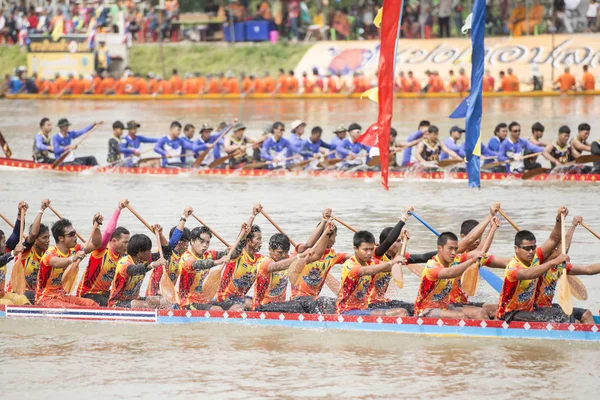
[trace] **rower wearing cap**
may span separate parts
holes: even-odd
[[[120,121],[115,121],[112,126],[113,130],[113,136],[109,139],[108,146],[108,153],[107,162],[111,164],[118,163],[122,158],[121,153],[119,149],[121,138],[123,134],[124,124]]]
[[[262,146],[260,154],[261,159],[268,161],[277,161],[268,165],[270,169],[285,167],[285,166],[292,161],[282,161],[286,158],[292,157],[293,155],[297,153],[296,148],[286,139],[282,137],[285,130],[285,125],[281,122],[278,121],[273,124],[273,136],[266,139]]]
[[[511,122],[508,126],[509,134],[500,146],[498,154],[498,161],[509,161],[506,165],[506,172],[523,172],[524,170],[531,169],[526,167],[522,158],[525,154],[525,150],[531,153],[539,153],[544,151],[544,147],[537,146],[525,139],[520,138],[521,130],[521,126],[516,122]],[[531,164],[527,166],[531,167]]]
[[[120,141],[119,152],[126,158],[124,166],[129,167],[137,167],[140,160],[141,153],[139,150],[141,143],[157,143],[158,139],[154,138],[150,138],[137,134],[137,130],[142,126],[133,119],[127,123],[126,127],[128,134]]]
[[[154,151],[162,156],[161,163],[161,167],[173,167],[177,168],[185,166],[184,158],[186,151],[194,153],[196,149],[194,145],[187,142],[180,137],[182,126],[178,121],[173,121],[170,126],[169,133],[158,141],[154,147]]]
[[[244,162],[248,162],[250,158],[247,154],[246,146],[250,143],[256,143],[256,140],[245,136],[245,132],[246,128],[242,121],[235,123],[232,128],[233,134],[229,137],[225,139],[225,144],[224,148],[226,153],[229,154],[236,153],[229,162],[230,167],[235,167]]]
[[[72,165],[77,165],[94,166],[98,164],[94,156],[90,156],[76,158],[74,151],[77,147],[77,144],[72,144],[72,140],[77,138],[88,132],[97,125],[101,125],[103,122],[96,122],[80,130],[74,131],[69,131],[70,122],[65,118],[63,118],[58,121],[59,132],[54,135],[52,139],[52,145],[55,157],[57,160],[66,151],[70,151],[70,154],[64,160],[63,164]]]
[[[201,151],[211,150],[208,153],[201,163],[202,166],[207,166],[215,160],[221,157],[222,149],[224,145],[224,139],[221,139],[217,142],[222,133],[228,127],[224,127],[217,133],[212,136],[213,128],[209,123],[203,123],[200,130],[200,137],[195,140],[194,145]]]
[[[52,164],[56,160],[49,155],[54,153],[54,149],[51,143],[50,133],[52,130],[52,124],[49,118],[43,118],[40,122],[40,126],[41,130],[34,138],[33,150],[33,158],[34,162],[39,163]]]
[[[290,129],[292,134],[288,140],[296,150],[293,152],[298,153],[302,147],[305,141],[302,137],[303,136],[306,125],[305,121],[296,120],[291,123]]]
[[[444,145],[449,149],[453,151],[461,157],[465,157],[465,153],[461,153],[461,148],[458,144],[465,130],[457,126],[453,126],[450,130],[450,136],[443,141]],[[449,158],[449,156],[446,152],[442,151],[440,155],[440,160],[444,160]]]
[[[347,135],[347,131],[346,127],[342,124],[341,123],[333,132],[335,136],[333,138],[330,143],[330,147],[335,150],[339,144],[345,139]],[[329,156],[329,158],[335,158],[335,153]]]
[[[349,137],[340,142],[336,148],[337,157],[345,161],[339,166],[342,168],[352,165],[356,165],[365,164],[365,158],[367,158],[371,147],[356,141],[361,134],[361,126],[356,123],[351,123],[348,129]]]

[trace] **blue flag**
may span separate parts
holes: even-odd
[[[462,118],[466,117],[466,127],[465,150],[467,162],[467,170],[469,183],[469,187],[480,187],[480,167],[481,145],[481,132],[480,132],[482,113],[482,87],[484,72],[484,63],[485,49],[484,45],[485,27],[485,0],[475,0],[472,15],[472,28],[471,32],[472,50],[471,93],[461,103],[450,116],[450,118]]]

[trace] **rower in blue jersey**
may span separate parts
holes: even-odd
[[[337,148],[325,142],[321,139],[322,133],[322,127],[317,126],[312,128],[310,137],[304,143],[300,151],[300,155],[306,160],[307,160],[316,156],[326,151],[322,149],[333,150]]]
[[[330,142],[330,146],[332,149],[336,149],[339,144],[345,139],[347,135],[347,131],[346,127],[342,124],[337,127],[333,132],[335,136],[334,137]],[[332,159],[336,157],[336,156],[335,152],[328,157]]]
[[[461,148],[458,144],[465,130],[457,126],[453,126],[450,130],[450,136],[443,141],[444,145],[449,149],[453,151],[461,157],[465,157],[464,152],[461,152]],[[449,154],[444,151],[442,151],[440,155],[440,160],[444,160],[449,158]]]
[[[336,148],[336,153],[338,157],[344,160],[340,165],[341,170],[342,169],[353,166],[356,166],[368,163],[369,159],[369,152],[372,147],[356,142],[356,141],[361,134],[362,127],[356,123],[351,123],[348,129],[349,136],[340,143]]]
[[[509,136],[501,143],[498,155],[498,161],[505,161],[509,160],[506,165],[506,172],[522,172],[526,170],[541,167],[540,163],[528,164],[527,169],[522,158],[525,154],[525,150],[531,153],[541,153],[544,151],[544,147],[537,146],[525,139],[520,138],[521,131],[521,127],[517,122],[513,122],[508,126]]]
[[[500,146],[505,139],[508,134],[508,128],[506,123],[499,123],[494,130],[494,136],[488,141],[487,146],[491,151],[498,153],[500,149]]]
[[[196,151],[195,147],[184,140],[180,137],[182,128],[181,123],[175,121],[171,123],[169,134],[159,139],[154,148],[154,151],[158,154],[162,156],[161,163],[161,167],[184,167],[185,165],[184,159],[186,151],[193,153]]]
[[[199,152],[203,152],[207,150],[212,149],[202,161],[201,166],[207,166],[215,160],[221,157],[224,144],[224,139],[222,138],[218,140],[222,133],[227,129],[227,125],[221,127],[221,131],[215,134],[212,134],[213,130],[212,126],[208,123],[204,123],[201,127],[200,132],[200,137],[195,140],[194,143]]]
[[[125,159],[123,165],[127,167],[137,167],[139,164],[141,152],[140,151],[140,145],[143,143],[154,143],[158,142],[158,139],[145,137],[137,134],[137,130],[142,126],[132,119],[131,121],[127,122],[126,128],[129,134],[122,138],[118,149]]]
[[[98,165],[97,161],[94,156],[80,157],[76,157],[74,151],[77,147],[77,145],[72,143],[72,141],[88,132],[96,126],[101,124],[104,122],[96,122],[80,130],[73,131],[69,131],[70,122],[65,118],[63,118],[58,121],[59,132],[52,137],[52,145],[55,157],[57,160],[66,151],[70,151],[69,155],[64,159],[63,164],[70,165],[78,165],[93,166]]]
[[[306,123],[299,120],[294,120],[290,126],[291,130],[291,135],[288,140],[294,147],[294,153],[299,153],[303,145],[306,140],[302,137],[305,131]]]
[[[278,121],[273,124],[273,136],[266,139],[262,146],[260,155],[262,160],[269,161],[277,161],[268,165],[269,169],[284,167],[292,160],[284,161],[284,159],[294,156],[296,153],[296,147],[292,145],[293,144],[282,136],[285,130],[285,125],[281,122]]]
[[[196,158],[198,155],[200,150],[195,144],[194,136],[195,132],[195,126],[191,124],[186,124],[183,129],[183,135],[180,136],[181,140],[189,146],[196,147],[197,151],[193,153],[189,153],[186,157],[182,157],[182,162],[184,162],[186,166],[190,166],[194,163]],[[203,148],[205,151],[205,146]]]

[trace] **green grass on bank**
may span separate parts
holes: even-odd
[[[217,73],[231,71],[237,74],[241,72],[262,74],[268,70],[274,77],[280,67],[286,70],[294,69],[310,46],[298,44],[294,45],[265,43],[252,45],[197,45],[189,44],[167,45],[163,46],[166,74],[170,75],[173,68],[179,69],[180,76],[186,72]],[[156,45],[143,45],[131,47],[129,54],[129,66],[135,72],[144,74],[151,72],[158,74],[163,74],[160,47]]]
[[[163,45],[165,68],[169,77],[173,68],[177,68],[181,75],[187,72],[218,73],[230,70],[236,73],[242,72],[263,74],[267,70],[275,76],[279,68],[283,68],[287,71],[294,68],[308,49],[309,45],[299,44],[294,45],[265,43],[257,44],[241,44],[232,46],[219,43],[220,44],[167,44]],[[158,74],[163,74],[160,46],[156,44],[134,45],[129,51],[129,66],[136,72],[144,74],[151,72]],[[13,74],[15,68],[21,65],[26,65],[26,52],[21,50],[18,46],[0,46],[0,73],[2,77],[6,74]]]

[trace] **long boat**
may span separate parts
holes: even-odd
[[[39,164],[29,160],[6,158],[0,158],[0,169],[19,170],[32,170],[46,172],[52,172],[82,174],[96,173],[101,174],[162,175],[236,176],[249,177],[287,177],[300,176],[319,177],[324,176],[338,178],[356,178],[361,179],[378,178],[380,172],[374,171],[305,170],[301,171],[254,169],[231,169],[225,168],[221,169],[165,168],[153,168],[145,167],[133,168],[102,166],[92,167],[88,166],[62,165],[54,169],[48,164]],[[428,172],[403,170],[405,171],[390,171],[389,179],[455,180],[468,180],[467,172]],[[541,174],[529,180],[534,181],[540,181],[553,180],[575,182],[600,182],[600,174]],[[481,172],[481,181],[498,181],[507,179],[520,180],[521,174]]]
[[[218,323],[226,325],[265,326],[274,326],[294,328],[381,332],[443,336],[512,338],[527,339],[541,339],[600,342],[600,320],[596,319],[596,324],[592,325],[561,323],[535,322],[517,322],[469,320],[411,317],[360,316],[260,312],[244,311],[240,312],[226,311],[157,310],[92,308],[47,308],[35,306],[8,306],[0,305],[0,318],[18,319],[25,318],[77,321],[104,321],[158,324],[197,324]]]

